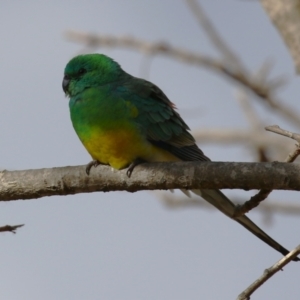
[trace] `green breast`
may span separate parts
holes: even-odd
[[[71,99],[69,104],[72,123],[74,128],[82,143],[93,158],[103,163],[106,163],[118,169],[125,167],[144,152],[144,148],[148,143],[135,122],[135,118],[138,114],[137,109],[130,102],[118,97],[114,97],[110,91],[106,89],[88,89],[83,94]]]

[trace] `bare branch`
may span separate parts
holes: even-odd
[[[267,198],[272,191],[272,189],[261,189],[257,194],[250,198],[250,200],[245,202],[242,206],[237,206],[235,212],[234,217],[237,217],[242,215],[248,212],[252,209],[258,206],[261,202]],[[299,139],[300,141],[300,135],[295,133],[292,133],[286,130],[281,129],[278,125],[275,125],[271,126],[267,126],[265,129],[269,131],[275,132],[284,136],[289,137],[295,140]],[[298,143],[297,143],[295,149],[289,154],[285,160],[286,163],[290,163],[292,162],[299,156],[300,152],[300,147]]]
[[[274,86],[271,81],[269,86],[267,81],[258,81],[250,76],[241,69],[234,70],[222,60],[215,59],[198,53],[195,53],[185,49],[181,49],[173,47],[169,44],[163,42],[157,43],[151,43],[132,38],[133,37],[125,37],[103,36],[72,31],[69,31],[65,34],[67,39],[95,48],[103,46],[110,47],[122,47],[134,49],[147,54],[161,54],[186,63],[205,67],[218,72],[248,88],[253,93],[264,101],[271,108],[277,111],[289,121],[300,127],[300,122],[299,113],[289,107],[285,104],[281,104],[282,101],[273,97],[273,90]]]
[[[279,271],[286,265],[294,259],[300,252],[300,245],[293,250],[275,264],[269,268],[265,270],[262,276],[261,276],[246,289],[238,296],[237,300],[249,300],[251,295],[262,285],[275,274]]]
[[[236,98],[248,122],[251,127],[251,131],[256,135],[258,136],[262,135],[262,128],[264,127],[263,123],[258,116],[258,115],[254,109],[249,97],[248,98],[248,93],[246,93],[245,89],[239,88],[236,94]],[[263,146],[262,144],[254,146],[255,145],[251,145],[254,150],[258,158],[254,161],[265,162],[271,161],[273,160],[269,158],[268,152],[268,148],[271,146],[266,143],[265,142]]]
[[[196,138],[197,142],[201,143],[201,146],[207,143],[210,144],[218,144],[226,146],[231,146],[236,145],[245,147],[247,151],[251,151],[255,157],[255,161],[257,158],[257,149],[264,149],[268,154],[269,161],[280,161],[286,154],[290,150],[293,145],[292,141],[283,142],[282,139],[277,137],[273,135],[267,134],[263,131],[259,131],[251,129],[236,129],[230,128],[226,129],[222,128],[214,128],[210,129],[206,128],[204,129],[199,129],[193,132],[193,136]],[[262,162],[261,160],[258,161]]]
[[[289,153],[290,154],[286,157],[285,162],[294,162],[296,159],[300,154],[300,135],[296,133],[293,133],[289,131],[282,129],[277,125],[273,125],[271,126],[267,126],[265,129],[272,132],[285,136],[297,141],[297,144],[294,146],[296,146],[293,152]]]
[[[247,147],[251,146],[256,147],[260,146],[264,147],[269,145],[272,148],[280,149],[280,151],[287,151],[287,146],[283,144],[281,140],[273,136],[268,135],[263,132],[259,133],[259,135],[257,131],[253,132],[253,130],[241,129],[231,128],[227,129],[221,128],[205,128],[205,130],[198,129],[193,131],[193,135],[201,144],[206,143],[220,143],[226,145],[239,144],[243,144],[247,145]]]
[[[208,209],[215,210],[213,206],[206,201],[199,197],[194,196],[190,198],[177,196],[177,197],[169,193],[156,192],[157,195],[164,205],[165,205],[169,208],[173,209],[192,208]],[[254,211],[264,214],[271,215],[278,214],[292,216],[300,216],[300,205],[295,204],[290,202],[282,201],[281,202],[277,200],[278,201],[266,202],[262,202],[260,206]],[[244,204],[246,200],[237,199],[230,197],[230,198],[235,204],[240,205]]]
[[[281,35],[289,50],[293,58],[296,70],[299,75],[300,73],[300,15],[299,0],[261,0],[262,5],[272,21]]]
[[[271,59],[267,59],[260,67],[256,73],[254,74],[255,80],[261,82],[261,84],[270,86],[269,87],[269,89],[273,91],[273,93],[280,88],[287,84],[287,80],[286,76],[279,76],[270,80],[268,79],[270,76],[271,70],[274,64]]]
[[[266,126],[265,130],[273,132],[290,138],[297,141],[299,144],[300,142],[300,135],[296,133],[293,133],[289,131],[282,129],[277,125]]]
[[[263,126],[261,121],[258,117],[252,105],[251,105],[249,100],[247,94],[244,89],[238,89],[236,94],[236,98],[248,122],[251,126],[254,131],[258,130],[260,131]]]
[[[241,62],[237,56],[233,51],[226,43],[216,29],[213,24],[209,19],[199,3],[195,0],[186,0],[187,3],[191,11],[195,16],[200,25],[206,33],[212,43],[215,47],[224,57],[223,57],[228,63],[234,65],[232,66],[238,68],[242,71],[244,68]]]
[[[223,162],[176,162],[172,163],[147,163],[137,166],[130,179],[126,176],[126,170],[119,171],[113,170],[107,166],[99,166],[91,172],[90,177],[85,174],[85,166],[67,167],[48,169],[43,169],[16,171],[4,171],[0,172],[0,201],[7,201],[21,199],[33,199],[48,196],[95,192],[100,191],[106,192],[111,191],[127,191],[132,192],[144,190],[171,189],[221,189],[228,188],[233,189],[237,188],[246,190],[253,189],[269,189],[300,190],[300,166],[296,164],[280,163],[245,163]]]
[[[15,234],[17,229],[24,226],[24,224],[19,224],[21,225],[11,225],[13,226],[9,225],[1,226],[0,228],[0,232],[11,232]]]
[[[246,201],[243,205],[239,206],[236,207],[234,215],[234,218],[236,218],[242,215],[243,215],[259,205],[262,201],[266,199],[272,191],[272,189],[261,189],[258,193],[250,198],[250,200]]]

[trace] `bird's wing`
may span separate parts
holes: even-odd
[[[139,113],[136,119],[137,123],[146,133],[147,139],[152,143],[170,152],[179,158],[184,161],[209,161],[210,159],[198,148],[192,135],[188,132],[189,128],[180,116],[175,110],[175,106],[159,88],[150,82],[141,79],[133,78],[123,88],[127,94],[126,98],[130,100],[137,109]],[[205,190],[192,190],[195,194],[199,195],[226,215],[232,219],[235,211],[235,206],[221,191],[204,189]],[[290,252],[273,239],[248,218],[244,215],[234,219],[239,223],[260,239],[273,248],[284,255]],[[293,260],[298,261],[298,256]]]
[[[145,132],[147,140],[159,147],[170,152],[181,160],[186,161],[209,161],[210,159],[204,155],[204,154],[195,143],[195,140],[189,132],[189,127],[175,110],[175,106],[157,86],[145,80],[136,78],[133,78],[127,82],[123,88],[122,94],[126,96],[138,110],[138,115],[135,120],[140,128]]]

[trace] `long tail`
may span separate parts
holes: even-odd
[[[203,190],[192,190],[192,192],[202,197],[203,198],[222,212],[229,217],[232,218],[234,212],[235,206],[222,192],[218,190],[213,190],[205,189]],[[235,220],[260,239],[273,248],[282,254],[286,255],[290,252],[268,235],[247,217],[248,216],[243,215],[243,216],[236,218]],[[292,260],[296,261],[300,261],[299,257],[297,257]]]

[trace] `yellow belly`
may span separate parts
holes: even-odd
[[[88,137],[82,140],[82,142],[92,158],[104,164],[108,164],[116,169],[121,169],[126,167],[138,158],[150,162],[176,161],[180,160],[170,153],[151,144],[151,143],[144,139],[137,133],[124,128],[125,129],[121,129],[108,131],[92,130]]]

